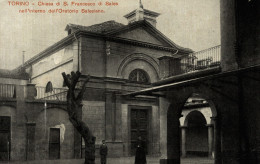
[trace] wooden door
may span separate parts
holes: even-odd
[[[132,109],[131,112],[131,155],[135,155],[135,151],[137,146],[138,138],[138,136],[141,136],[144,143],[144,146],[147,153],[147,147],[148,129],[148,110],[146,109]]]

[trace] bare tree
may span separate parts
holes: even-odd
[[[67,94],[67,110],[69,117],[69,119],[75,128],[81,135],[85,142],[85,164],[94,164],[95,162],[95,138],[87,125],[83,122],[81,118],[82,104],[82,100],[84,93],[86,89],[86,84],[89,80],[89,75],[84,82],[82,87],[78,95],[76,97],[75,92],[75,88],[78,81],[80,77],[81,73],[77,71],[76,73],[71,71],[71,75],[66,75],[64,71],[62,74],[63,78],[66,85],[69,88]]]

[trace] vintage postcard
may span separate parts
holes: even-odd
[[[116,164],[196,164],[249,163],[256,164],[260,161],[259,144],[260,114],[258,108],[259,102],[259,2],[252,0],[237,1],[233,0],[76,0],[0,0],[0,163],[29,164],[84,164]]]

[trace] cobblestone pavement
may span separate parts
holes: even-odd
[[[68,159],[66,160],[45,160],[27,161],[16,161],[4,162],[0,162],[2,164],[2,163],[5,164],[83,164],[85,160],[81,159]],[[214,163],[212,159],[204,158],[198,158],[194,157],[192,158],[185,158],[181,159],[181,164],[212,164]],[[107,160],[107,164],[134,164],[134,157],[125,157],[121,158],[108,158]],[[159,164],[159,157],[147,157],[147,164]],[[100,163],[100,159],[98,157],[96,160],[96,164],[98,164]]]

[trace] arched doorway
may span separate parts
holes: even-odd
[[[181,112],[180,123],[180,153],[182,158],[181,163],[184,163],[188,160],[194,160],[193,157],[199,158],[201,160],[206,160],[213,163],[214,153],[214,119],[217,115],[214,105],[210,103],[200,95],[193,93],[187,100],[182,108]]]

